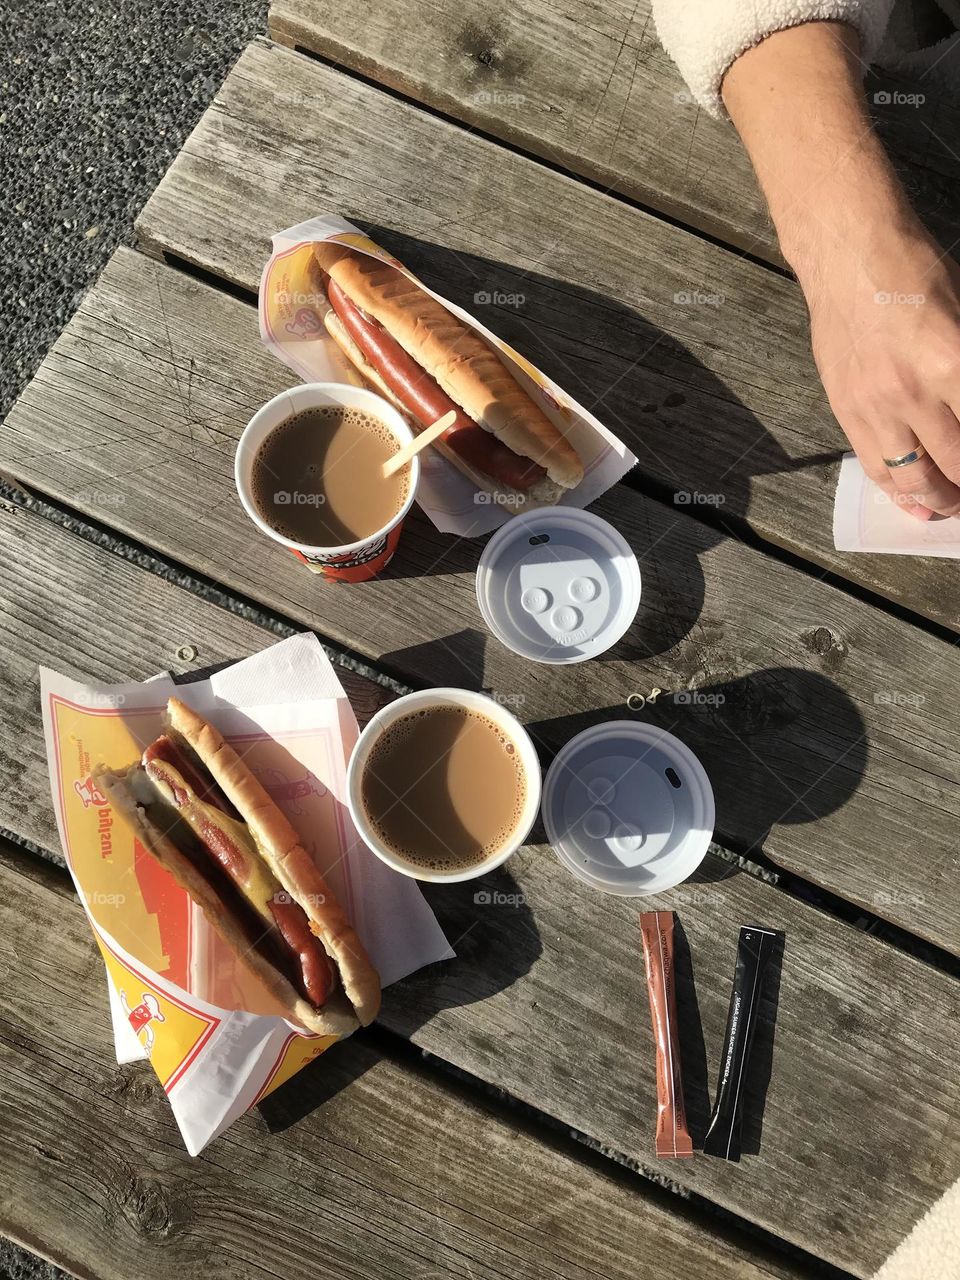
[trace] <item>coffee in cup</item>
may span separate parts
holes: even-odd
[[[518,721],[490,698],[459,689],[435,689],[402,698],[376,715],[361,736],[351,760],[348,781],[351,814],[364,841],[385,861],[404,873],[425,880],[457,881],[473,878],[501,864],[524,840],[539,808],[540,770],[533,744]]]
[[[300,410],[274,428],[261,445],[253,461],[252,480],[253,499],[261,516],[277,533],[291,541],[312,546],[336,546],[368,538],[396,518],[404,507],[411,483],[408,466],[385,478],[382,473],[383,465],[399,448],[396,438],[379,417],[362,409],[340,405],[326,405]]]
[[[290,549],[309,568],[328,577],[357,581],[375,576],[390,559],[398,542],[402,521],[413,501],[419,476],[419,460],[415,458],[390,477],[383,477],[383,464],[413,438],[409,425],[394,407],[370,391],[345,384],[307,384],[276,396],[254,416],[238,442],[235,478],[243,507],[261,530]]]

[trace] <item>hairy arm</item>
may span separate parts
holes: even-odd
[[[809,305],[813,353],[832,408],[870,477],[917,516],[960,514],[960,269],[944,255],[914,213],[868,117],[864,103],[858,33],[851,27],[834,22],[811,22],[774,33],[735,60],[722,81],[722,99],[751,157],[778,233],[782,251],[797,276]],[[913,464],[889,470],[882,460],[907,453],[921,443],[928,455]]]

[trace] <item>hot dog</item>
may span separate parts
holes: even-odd
[[[297,990],[318,1010],[326,1003],[334,983],[330,961],[318,939],[311,933],[305,910],[259,867],[257,850],[236,818],[230,818],[227,799],[206,772],[191,761],[186,749],[167,733],[145,750],[141,764],[162,797],[174,806],[212,859],[250,901],[270,936],[271,921],[276,927],[280,938],[274,938],[274,950],[284,955],[284,969]]]
[[[243,761],[214,728],[177,699],[169,699],[167,730],[145,749],[140,760],[120,772],[99,768],[93,774],[107,798],[134,823],[142,843],[191,895],[209,921],[285,1007],[292,1021],[320,1034],[344,1034],[372,1020],[379,1006],[379,977],[331,891],[285,817]]]
[[[553,503],[582,480],[583,467],[571,443],[523,389],[489,345],[477,333],[394,267],[374,258],[330,242],[314,245],[316,274],[331,305],[325,319],[327,330],[370,384],[387,396],[420,427],[429,425],[452,408],[458,413],[454,424],[435,445],[483,490],[512,511]]]
[[[328,298],[347,333],[368,363],[379,372],[384,382],[405,410],[414,417],[421,427],[427,427],[452,409],[457,415],[456,421],[441,437],[451,451],[473,468],[510,488],[525,491],[546,478],[546,470],[534,462],[518,455],[467,416],[427,373],[378,322],[368,318],[332,278],[327,287]]]

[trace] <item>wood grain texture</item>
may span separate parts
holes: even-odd
[[[129,251],[119,253],[8,418],[0,462],[20,477],[201,572],[371,658],[410,683],[486,687],[515,706],[547,756],[576,732],[599,719],[631,716],[630,695],[666,691],[636,714],[679,734],[699,753],[714,783],[720,837],[740,850],[763,849],[773,860],[956,952],[960,950],[960,904],[953,889],[960,859],[955,839],[960,802],[960,723],[957,716],[958,652],[949,645],[714,532],[685,515],[619,486],[594,508],[620,528],[640,558],[644,587],[638,621],[621,643],[601,660],[562,669],[527,663],[512,655],[487,634],[476,604],[474,575],[481,542],[441,536],[419,514],[408,522],[396,559],[381,580],[331,589],[256,531],[241,509],[231,481],[234,444],[253,409],[293,380],[260,345],[253,308]],[[46,610],[45,582],[39,575],[40,609]]]
[[[402,0],[389,0],[371,7],[357,0],[275,0],[270,9],[269,32],[277,41],[309,50],[497,137],[760,257],[782,261],[749,161],[731,124],[710,118],[693,100],[672,61],[659,44],[647,0],[634,4],[611,4],[596,0],[569,6],[553,0],[521,0],[506,7],[488,0],[428,0],[412,9]],[[957,194],[960,165],[954,142],[960,132],[960,101],[936,75],[914,82],[881,71],[867,77],[867,102],[916,207],[948,249],[958,235]]]
[[[960,631],[960,589],[951,561],[842,553],[833,548],[832,511],[838,459],[847,446],[828,406],[808,348],[806,309],[796,284],[565,178],[284,49],[257,41],[248,50],[139,218],[140,236],[153,253],[169,252],[255,291],[273,233],[319,212],[337,210],[370,226],[376,236],[442,293],[479,314],[625,439],[640,458],[639,470],[698,512],[711,511],[735,527],[744,521],[757,535]],[[476,306],[475,294],[520,297],[518,306]]]
[[[528,848],[478,888],[481,900],[431,886],[426,894],[458,952],[441,983],[425,973],[386,993],[381,1019],[419,1043],[599,1139],[858,1275],[870,1275],[908,1221],[922,1210],[928,1176],[947,1185],[960,1171],[957,1020],[959,984],[746,875],[688,885],[640,903],[591,893],[562,873],[548,848]],[[748,1154],[738,1166],[696,1155],[692,1161],[656,1161],[652,1156],[655,1121],[653,1089],[654,1048],[638,943],[637,908],[674,910],[686,943],[676,961],[682,1059],[691,1131],[702,1136],[718,1076],[739,925],[752,923],[786,931],[778,1003],[765,996],[745,1106]],[[481,1025],[472,1001],[483,1000]]]
[[[786,1261],[760,1256],[747,1237],[731,1240],[673,1198],[612,1171],[608,1176],[561,1153],[443,1086],[353,1040],[335,1048],[193,1160],[185,1153],[161,1087],[146,1064],[119,1068],[114,1061],[101,965],[79,904],[52,891],[0,851],[0,958],[5,976],[0,1002],[0,1061],[5,1079],[0,1104],[0,1229],[78,1276],[114,1280],[209,1276],[370,1278],[532,1280],[549,1275],[568,1280],[657,1280],[665,1274],[714,1276],[721,1280],[789,1280],[804,1274]]]
[[[859,1275],[868,1273],[960,1170],[955,1134],[958,1109],[958,984],[774,888],[709,857],[702,879],[642,905],[677,910],[690,956],[679,968],[688,1110],[700,1131],[720,1052],[738,925],[750,921],[786,930],[787,941],[773,1043],[774,1003],[769,996],[748,1095],[748,1134],[760,1151],[736,1166],[704,1158],[658,1167],[707,1197]],[[381,1022],[418,1045],[507,1091],[611,1148],[652,1166],[655,1104],[653,1053],[636,924],[637,903],[595,895],[572,880],[545,846],[533,846],[485,881],[427,891],[459,959],[427,969],[386,992]],[[3,741],[16,764],[5,763],[0,796],[0,826],[56,847],[35,700],[16,694],[30,686],[38,663],[104,678],[149,674],[167,663],[170,646],[187,637],[209,661],[254,651],[272,638],[191,596],[31,515],[0,513],[0,565],[20,565],[20,624],[3,635],[11,675],[0,708]],[[37,992],[6,984],[25,1024],[36,1018]],[[21,927],[5,929],[0,919],[0,943],[25,954]],[[98,1067],[91,1072],[94,1099],[114,1098]],[[91,1166],[69,1147],[63,1155],[63,1173]],[[77,1099],[62,1083],[43,1085],[74,1110]],[[82,986],[104,1019],[98,967],[98,980]],[[50,583],[58,582],[56,624],[50,623]],[[76,1056],[68,1041],[57,1060],[61,1071]],[[265,1156],[241,1157],[244,1179]],[[78,1024],[102,1026],[81,1003]],[[123,1159],[126,1129],[108,1147]],[[232,1160],[216,1146],[210,1157],[221,1168]],[[326,1168],[326,1161],[307,1152],[306,1167]],[[54,1042],[63,1035],[60,1023],[47,1019]],[[179,1143],[166,1136],[162,1149],[179,1151]],[[125,1102],[126,1075],[115,1086]],[[59,1239],[49,1219],[42,1232]],[[148,1177],[145,1204],[154,1203]]]

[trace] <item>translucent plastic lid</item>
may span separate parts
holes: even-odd
[[[476,580],[478,603],[487,626],[502,643],[521,656],[545,663],[566,664],[584,661],[609,649],[625,634],[635,617],[640,602],[641,580],[636,558],[622,535],[603,519],[576,507],[554,506],[517,515],[494,534],[481,554]]]
[[[702,862],[713,833],[715,814],[713,790],[700,761],[678,738],[654,726],[629,720],[600,724],[577,735],[561,749],[547,773],[543,788],[542,814],[548,839],[563,864],[581,880],[603,891],[624,896],[642,896],[663,892],[688,878]]]

